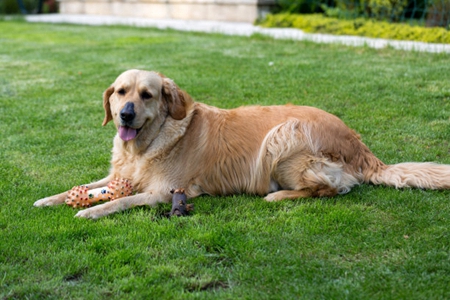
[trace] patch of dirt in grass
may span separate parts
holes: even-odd
[[[87,271],[87,269],[83,269],[79,270],[70,274],[68,274],[63,277],[63,281],[68,282],[76,282],[81,280],[83,276]]]
[[[199,282],[193,283],[186,287],[187,291],[191,292],[202,291],[207,291],[211,290],[224,289],[229,287],[227,283],[222,281],[209,281],[211,282],[201,283]]]

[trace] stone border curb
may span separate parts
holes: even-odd
[[[320,43],[336,43],[351,46],[366,46],[377,49],[389,47],[400,50],[436,53],[450,53],[450,44],[438,44],[419,42],[390,40],[386,39],[351,36],[340,36],[328,34],[312,34],[306,33],[298,29],[288,28],[264,28],[253,25],[249,23],[235,22],[209,21],[180,20],[170,19],[152,19],[128,17],[93,15],[51,14],[44,14],[40,15],[29,15],[24,18],[29,22],[62,23],[78,24],[99,26],[100,25],[123,25],[141,27],[151,27],[161,29],[170,29],[182,31],[187,31],[224,34],[228,35],[249,36],[256,34],[260,34],[280,39],[305,40]]]

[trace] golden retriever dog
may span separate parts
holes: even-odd
[[[132,182],[135,194],[79,211],[75,216],[94,219],[137,206],[171,202],[171,189],[184,188],[189,199],[203,194],[212,195],[250,194],[264,196],[266,201],[275,201],[308,197],[327,197],[348,193],[353,186],[363,183],[382,184],[398,188],[413,187],[428,189],[450,189],[450,166],[431,163],[406,163],[386,165],[373,154],[354,131],[348,128],[338,117],[313,107],[288,105],[280,106],[250,106],[227,110],[195,102],[170,79],[158,73],[139,70],[128,70],[120,75],[103,94],[103,106],[105,111],[104,126],[112,120],[117,129],[112,152],[111,168],[108,176],[102,180],[88,184],[90,188],[102,187],[115,178],[126,178]],[[38,207],[64,203],[67,196],[66,192],[39,200],[33,204]]]

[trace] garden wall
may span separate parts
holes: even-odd
[[[275,0],[59,0],[59,11],[63,14],[77,14],[106,15],[163,19],[204,20],[228,21],[243,22],[254,22],[258,17],[262,16],[268,12],[269,8],[275,4]]]

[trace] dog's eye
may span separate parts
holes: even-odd
[[[125,89],[122,88],[118,90],[118,94],[123,95],[127,94],[126,93]]]
[[[152,98],[152,94],[148,92],[144,91],[141,95],[142,99],[147,100]]]

